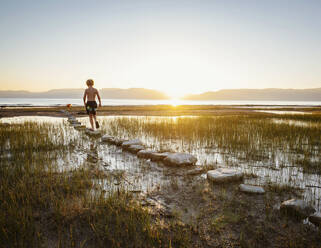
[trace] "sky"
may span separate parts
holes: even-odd
[[[321,0],[315,0],[190,0],[121,0],[117,1],[49,0],[0,0],[0,90],[18,90],[41,91],[60,88],[84,88],[87,78],[94,79],[96,88],[146,88],[160,90],[173,97],[178,97],[188,93],[199,93],[224,89],[247,88],[314,88],[321,87]]]

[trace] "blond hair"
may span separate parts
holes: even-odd
[[[87,86],[93,86],[94,85],[94,81],[92,79],[88,79],[86,82]]]

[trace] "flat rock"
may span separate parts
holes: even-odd
[[[155,153],[155,151],[151,150],[141,150],[137,153],[137,157],[141,158],[150,159],[151,159],[151,154]]]
[[[169,154],[164,158],[163,162],[167,165],[182,166],[195,165],[196,161],[197,163],[197,158],[190,154],[184,153],[171,153],[173,154]]]
[[[172,154],[169,152],[165,152],[161,153],[155,152],[156,153],[152,153],[150,156],[151,161],[161,161],[165,159],[169,154]]]
[[[76,120],[70,120],[69,122],[69,119],[68,121],[70,124],[77,123],[79,122]]]
[[[87,127],[84,125],[78,124],[80,125],[74,125],[74,128],[78,130],[80,129],[84,129]]]
[[[242,192],[256,194],[264,194],[265,192],[264,188],[259,186],[248,185],[244,184],[240,184],[239,187],[240,191]]]
[[[315,212],[315,209],[309,205],[304,201],[299,199],[291,199],[281,203],[280,209],[281,213],[285,214],[286,215],[290,215],[297,218],[302,219],[307,218],[307,217]]]
[[[215,170],[211,170],[207,172],[207,178],[212,181],[215,182],[220,183],[234,181],[241,180],[243,176],[243,173],[237,170],[228,168],[219,168]]]
[[[321,212],[316,212],[318,213],[315,213],[309,216],[309,221],[314,224],[318,226],[321,226]]]
[[[122,146],[122,144],[126,141],[128,140],[119,139],[117,138],[115,139],[114,140],[114,144],[118,146]]]
[[[108,142],[112,139],[114,139],[114,137],[109,135],[103,135],[101,138],[102,141],[104,142]]]
[[[86,129],[85,133],[92,136],[97,136],[101,135],[101,132],[97,130],[93,130],[95,131],[88,129]]]
[[[111,138],[109,138],[107,142],[108,142],[115,145],[120,146],[121,146],[124,141],[124,140],[113,137]]]
[[[136,139],[132,140],[126,141],[122,143],[122,147],[128,147],[132,145],[143,145],[143,144],[139,139]]]
[[[144,150],[145,148],[144,146],[140,145],[132,145],[128,147],[124,147],[124,149],[132,153],[136,153],[140,151],[140,150]]]
[[[78,122],[72,122],[70,125],[74,127],[82,126],[80,122],[76,121]]]
[[[198,167],[199,168],[192,169],[187,171],[186,174],[187,175],[195,175],[204,174],[202,173],[206,172],[204,168]]]

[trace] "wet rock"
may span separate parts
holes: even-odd
[[[74,121],[76,121],[76,118],[72,116],[69,116],[68,119],[69,122]]]
[[[172,154],[168,152],[160,153],[155,152],[157,153],[152,153],[150,156],[151,161],[161,161],[165,159],[169,154]]]
[[[68,120],[71,125],[80,124],[81,124],[78,120],[74,119],[75,120]]]
[[[127,147],[128,147],[132,145],[143,145],[143,144],[139,139],[136,139],[132,140],[126,141],[122,143],[122,147],[126,148]]]
[[[103,141],[101,142],[107,142],[111,144],[118,145],[116,146],[121,146],[124,141],[124,140],[116,138],[112,136],[107,135],[103,135],[101,140]]]
[[[108,142],[117,146],[121,146],[124,141],[124,140],[116,138],[110,138],[108,141]]]
[[[172,153],[174,154],[169,154],[164,158],[163,162],[167,165],[182,166],[186,166],[193,165],[197,162],[197,158],[190,154],[184,153]]]
[[[110,140],[114,139],[114,137],[107,135],[103,135],[101,139],[103,142],[109,142]]]
[[[114,144],[118,146],[122,146],[122,144],[126,141],[128,140],[117,139],[117,137],[114,141]]]
[[[83,129],[87,128],[86,127],[85,125],[78,124],[80,125],[74,125],[74,128],[78,130]]]
[[[101,132],[97,130],[86,129],[85,133],[88,135],[93,136],[97,136],[101,135]]]
[[[76,122],[72,122],[71,125],[71,126],[76,127],[81,126],[81,123],[77,121]]]
[[[123,149],[128,151],[132,153],[136,153],[135,154],[141,150],[144,150],[145,148],[144,146],[140,145],[131,145],[128,147],[124,147]]]
[[[140,158],[151,159],[151,154],[155,153],[155,151],[151,150],[140,150],[137,154],[138,157]]]
[[[264,194],[265,192],[264,188],[259,186],[248,185],[244,184],[240,184],[239,187],[240,191],[242,192],[256,194]]]
[[[9,127],[11,125],[8,123],[0,123],[0,125],[5,127]]]
[[[321,228],[321,212],[316,212],[318,213],[314,213],[314,214],[309,216],[309,221],[317,226],[320,226]]]
[[[186,172],[186,175],[196,175],[203,174],[206,170],[200,167],[193,169]]]
[[[307,204],[305,201],[297,199],[291,199],[281,203],[280,209],[281,213],[286,215],[290,215],[297,218],[302,219],[307,218],[307,217],[315,212],[315,209]]]
[[[215,170],[211,170],[207,172],[207,178],[212,181],[217,183],[221,183],[233,181],[241,180],[243,176],[243,173],[237,170],[228,168],[219,168]]]

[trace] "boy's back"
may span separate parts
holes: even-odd
[[[87,97],[87,101],[95,101],[96,94],[97,96],[98,94],[98,90],[96,88],[92,87],[88,87],[85,91],[85,93]]]

